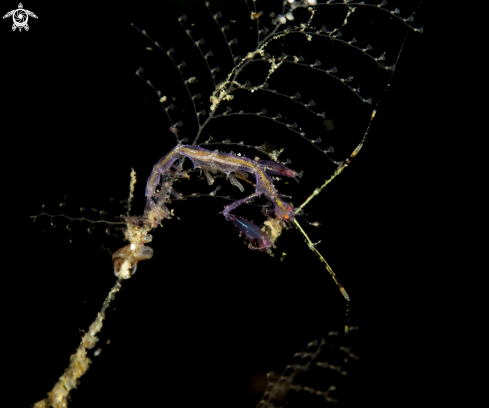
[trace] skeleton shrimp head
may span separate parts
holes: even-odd
[[[274,208],[274,212],[277,219],[282,220],[288,222],[292,222],[295,217],[295,210],[293,206],[284,201],[281,197],[277,195],[273,200]]]
[[[242,217],[230,214],[234,225],[240,232],[240,234],[244,234],[245,236],[250,242],[248,246],[250,249],[259,251],[261,252],[266,251],[273,246],[272,242],[265,232],[262,231],[257,225],[250,221]]]

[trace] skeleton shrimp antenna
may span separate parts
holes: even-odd
[[[369,133],[381,101],[390,86],[395,70],[397,66],[408,35],[411,30],[419,33],[423,33],[423,28],[413,28],[412,25],[414,18],[422,4],[423,0],[421,0],[416,10],[409,18],[404,20],[408,27],[403,38],[402,42],[396,57],[395,64],[389,68],[390,72],[383,91],[376,103],[372,112],[364,134],[360,142],[345,161],[337,163],[338,165],[334,173],[324,182],[322,186],[314,190],[312,194],[299,206],[295,210],[295,214],[299,214],[306,205],[315,197],[347,167],[360,151],[364,144]],[[347,302],[347,321],[345,327],[345,334],[348,333],[348,315],[350,298],[343,286],[340,283],[336,275],[326,260],[316,248],[316,246],[310,239],[296,219],[294,219],[294,223],[299,231],[302,233],[310,250],[312,250],[324,265]]]

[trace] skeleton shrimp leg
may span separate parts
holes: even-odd
[[[230,211],[234,210],[236,208],[240,205],[249,201],[257,197],[262,194],[256,193],[236,201],[226,206],[223,212],[223,214],[227,221],[233,221],[235,218],[234,214],[230,214]]]

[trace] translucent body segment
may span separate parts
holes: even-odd
[[[153,196],[160,181],[161,175],[167,172],[176,160],[180,158],[181,156],[178,150],[178,146],[175,148],[162,158],[155,164],[147,182],[146,191],[145,195],[148,199]]]
[[[206,177],[207,181],[209,185],[213,185],[215,180],[214,179],[214,178],[210,173],[209,171],[204,169],[203,171]]]
[[[242,185],[236,178],[233,174],[229,174],[228,177],[229,180],[232,185],[235,186],[239,188],[241,192],[244,192],[244,188]]]
[[[270,239],[257,225],[250,221],[242,217],[238,216],[232,216],[234,225],[241,233],[245,235],[250,242],[249,247],[250,249],[260,251],[260,252],[265,251],[272,247],[272,243]]]
[[[195,168],[200,168],[210,170],[218,171],[227,175],[239,171],[251,172],[253,162],[249,159],[244,157],[239,157],[231,153],[222,153],[216,150],[212,151],[196,146],[188,146],[180,145],[181,147],[180,151],[182,155],[188,157],[192,162]]]

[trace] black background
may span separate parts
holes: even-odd
[[[145,75],[163,94],[175,97],[172,119],[185,122],[180,134],[193,139],[196,125],[176,68],[129,23],[144,29],[166,49],[173,46],[176,61],[186,60],[185,77],[197,76],[196,91],[208,96],[210,84],[198,53],[175,19],[185,12],[189,16],[185,24],[207,40],[202,50],[213,48],[222,74],[230,68],[226,47],[205,7],[192,1],[159,5],[142,2],[128,6],[23,3],[40,18],[29,19],[30,31],[12,32],[10,18],[1,22],[3,148],[4,166],[2,211],[4,215],[3,262],[4,348],[9,375],[7,385],[18,398],[16,406],[30,406],[52,388],[115,281],[109,254],[123,245],[121,238],[105,234],[103,225],[96,224],[88,235],[88,223],[72,222],[68,232],[66,220],[41,217],[33,224],[31,216],[39,214],[43,203],[47,213],[78,217],[83,205],[86,217],[99,220],[98,210],[106,210],[109,221],[124,212],[131,166],[139,173],[132,213],[141,213],[144,207],[144,183],[154,163],[175,145],[166,119],[154,91],[133,73],[142,65]],[[281,372],[295,352],[345,325],[345,301],[315,256],[308,250],[299,233],[291,228],[280,238],[275,258],[248,250],[233,227],[219,213],[227,200],[201,197],[173,204],[176,217],[153,234],[154,259],[141,264],[135,277],[123,283],[99,337],[102,350],[72,396],[71,406],[162,406],[169,403],[252,406],[258,396],[250,394],[250,380],[271,371]],[[388,77],[360,52],[319,42],[311,51],[298,46],[310,64],[318,57],[326,68],[337,65],[341,76],[354,75],[365,97],[383,98],[365,147],[349,167],[306,208],[306,219],[323,224],[318,230],[301,222],[335,271],[351,297],[350,324],[360,329],[332,343],[349,345],[360,360],[343,365],[349,374],[341,379],[326,375],[313,385],[323,389],[335,383],[340,406],[351,406],[374,401],[384,407],[419,398],[415,387],[430,388],[425,351],[430,348],[429,331],[437,310],[417,263],[429,240],[419,241],[420,224],[416,215],[425,204],[422,163],[430,159],[422,147],[426,137],[432,84],[435,80],[428,6],[421,7],[415,26],[425,26],[425,34],[410,33],[388,91],[382,92]],[[278,97],[244,93],[229,106],[256,113],[265,107],[271,116],[280,111],[288,123],[298,122],[312,139],[321,134],[323,149],[333,145],[336,161],[346,158],[364,134],[371,110],[335,81],[292,66],[279,71],[270,86],[288,95],[299,91],[305,102],[314,97],[317,110],[336,122],[337,131],[327,134],[319,118]],[[333,172],[335,167],[305,141],[274,124],[255,117],[235,116],[210,123],[207,136],[258,145],[266,141],[284,149],[293,169],[305,171],[301,184],[278,182],[276,187],[298,205]],[[371,36],[376,56],[385,50],[391,66],[404,37],[405,27],[380,10],[370,10],[343,32],[346,39],[352,32],[363,47],[362,33]],[[228,38],[238,37],[237,50],[253,40],[246,7],[235,1],[212,3],[211,9],[244,23],[229,30]],[[213,191],[196,173],[191,182],[177,189],[185,193]],[[235,212],[262,223],[259,207],[242,207]],[[220,178],[224,193],[240,198],[239,191]],[[414,1],[400,7],[406,17],[418,7]],[[252,158],[256,152],[242,148],[241,152]],[[225,152],[237,147],[215,146]],[[205,96],[200,105],[209,110]],[[309,403],[322,405],[319,397]]]

